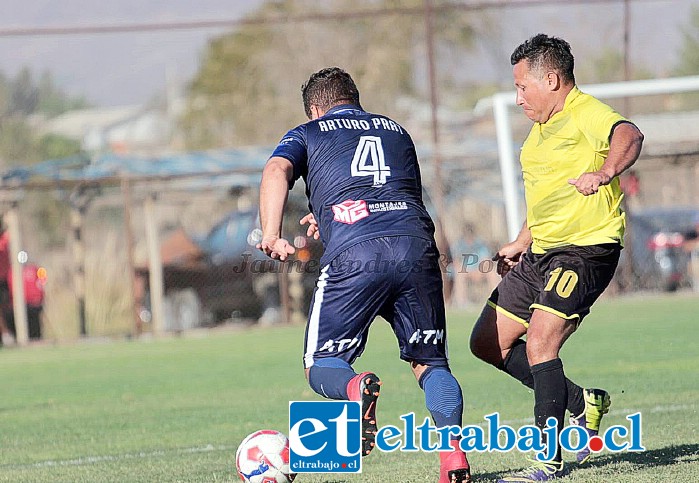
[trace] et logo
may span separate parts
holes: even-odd
[[[289,458],[290,470],[295,473],[361,473],[361,403],[356,401],[328,401],[306,402],[297,401],[289,403]]]

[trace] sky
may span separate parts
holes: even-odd
[[[38,74],[48,69],[58,85],[72,95],[83,96],[96,105],[107,106],[138,104],[144,103],[165,90],[166,80],[182,85],[195,74],[209,38],[224,32],[219,28],[209,29],[124,33],[66,35],[38,37],[0,37],[0,71],[11,77],[25,65]],[[239,19],[261,4],[260,0],[113,0],[0,0],[1,5],[11,4],[0,17],[0,28],[134,24],[207,20]]]
[[[141,104],[164,92],[167,81],[181,87],[196,73],[208,40],[224,32],[223,28],[197,30],[20,37],[0,37],[0,72],[12,77],[22,67],[29,67],[36,75],[49,70],[59,87],[70,94],[84,97],[97,106]],[[487,17],[500,28],[481,25],[474,51],[457,60],[464,77],[469,80],[499,80],[504,86],[510,84],[509,54],[514,46],[535,33],[543,32],[564,37],[571,43],[578,65],[609,47],[619,47],[623,42],[623,0],[585,5],[567,5],[562,1],[551,6],[491,10]],[[206,20],[238,19],[258,8],[263,0],[99,0],[0,0],[4,8],[0,21],[0,29],[89,25],[103,25]],[[676,55],[681,43],[681,27],[687,25],[692,5],[699,7],[699,0],[631,0],[630,59],[642,64],[658,76],[667,76],[677,61]]]

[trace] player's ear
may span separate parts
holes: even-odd
[[[311,115],[311,120],[314,120],[320,118],[324,113],[317,105],[313,104],[312,103],[310,107]]]
[[[562,85],[560,76],[556,72],[550,71],[546,73],[546,84],[549,90],[553,91],[559,89]]]

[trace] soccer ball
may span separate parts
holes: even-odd
[[[296,475],[290,472],[289,461],[289,445],[288,438],[283,434],[274,430],[258,430],[247,436],[240,444],[236,453],[236,466],[238,474],[244,483],[291,483]]]

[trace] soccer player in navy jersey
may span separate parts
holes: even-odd
[[[260,214],[263,236],[257,247],[272,258],[286,260],[296,250],[281,234],[283,215],[289,190],[300,177],[304,179],[311,212],[303,221],[311,223],[309,233],[321,238],[324,248],[320,272],[310,309],[305,338],[303,360],[307,379],[312,389],[325,398],[362,401],[362,454],[367,456],[373,448],[377,429],[375,410],[381,382],[373,372],[356,373],[351,366],[364,350],[370,325],[380,315],[391,325],[399,344],[400,358],[408,362],[425,395],[426,405],[437,427],[461,426],[463,401],[460,385],[450,372],[447,356],[445,315],[439,255],[434,238],[434,225],[423,203],[420,173],[414,144],[406,129],[387,117],[364,111],[360,104],[358,90],[351,76],[336,66],[313,73],[302,89],[304,108],[310,121],[291,130],[283,137],[264,168],[260,189]],[[470,483],[470,470],[465,454],[458,447],[458,436],[453,435],[450,444],[453,450],[441,452],[439,483]]]

